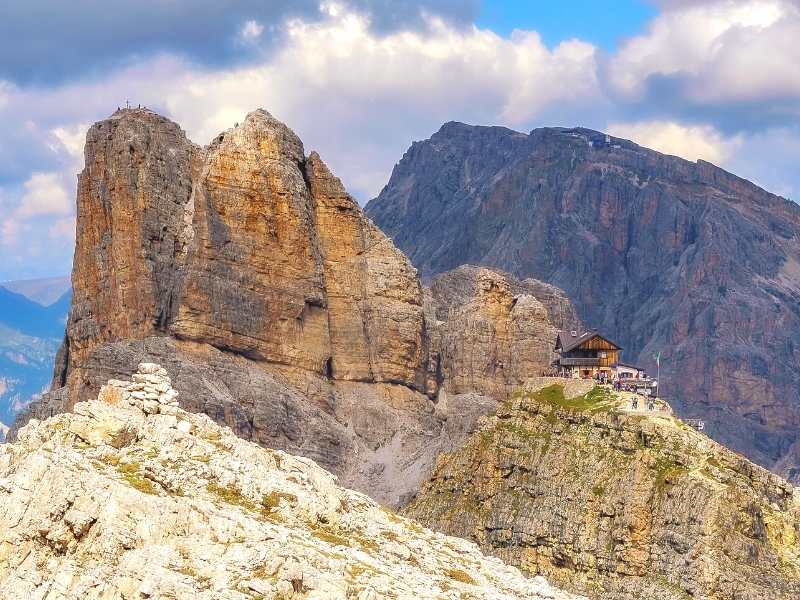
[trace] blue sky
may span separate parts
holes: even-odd
[[[538,31],[548,46],[554,46],[563,40],[575,37],[591,42],[608,51],[613,50],[622,38],[634,35],[658,12],[652,3],[635,0],[583,0],[563,1],[541,0],[495,0],[482,3],[476,22],[478,26],[490,28],[502,35],[509,35],[514,29],[533,30]]]
[[[180,123],[195,142],[203,144],[260,106],[294,128],[309,150],[317,150],[356,198],[365,203],[385,184],[394,165],[412,141],[427,138],[447,120],[504,125],[524,132],[543,125],[590,126],[690,160],[707,159],[785,197],[800,199],[800,40],[800,3],[796,0],[565,0],[561,1],[399,0],[169,0],[5,0],[0,21],[0,280],[68,274],[74,240],[76,175],[83,167],[82,150],[86,129],[129,100],[152,107]]]

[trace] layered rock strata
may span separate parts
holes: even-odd
[[[462,598],[553,600],[579,599],[549,586],[543,578],[527,579],[516,569],[481,554],[475,544],[435,533],[382,507],[364,495],[338,486],[335,477],[309,460],[245,442],[204,415],[190,414],[178,408],[168,372],[155,364],[141,364],[132,381],[112,381],[102,388],[99,399],[75,404],[74,411],[42,422],[33,420],[19,432],[17,443],[0,446],[0,595],[7,600],[67,599],[72,600],[157,598],[235,600],[256,598],[350,600]]]
[[[367,214],[406,252],[426,279],[464,264],[480,264],[507,271],[520,278],[534,277],[562,288],[575,304],[583,320],[624,346],[627,359],[655,371],[653,356],[660,351],[663,388],[680,414],[704,419],[712,436],[760,463],[795,478],[800,472],[800,344],[800,207],[704,161],[693,163],[587,129],[541,128],[525,134],[498,127],[479,127],[447,122],[432,138],[413,144],[399,162],[383,192],[366,206]]]
[[[480,415],[490,410],[509,388],[546,367],[555,326],[574,311],[558,290],[532,281],[520,283],[505,274],[474,270],[452,276],[452,293],[441,280],[426,297],[412,264],[366,216],[315,152],[306,157],[302,144],[291,130],[261,109],[202,148],[190,142],[179,126],[149,110],[122,110],[91,128],[87,136],[86,166],[80,176],[72,307],[50,394],[35,403],[18,419],[17,428],[29,418],[46,418],[96,395],[107,378],[128,378],[140,361],[160,362],[171,370],[184,409],[205,412],[246,439],[313,458],[348,484],[394,506],[418,488],[440,450],[458,446]],[[492,339],[469,355],[463,349],[490,330]],[[526,355],[509,360],[503,345],[509,342]],[[483,292],[479,279],[498,288]],[[455,297],[468,304],[463,310],[455,306]],[[544,305],[532,296],[541,293]]]
[[[146,110],[124,110],[92,127],[87,135],[86,166],[78,181],[78,228],[73,279],[74,299],[56,384],[79,387],[81,364],[97,345],[120,339],[140,339],[153,334],[169,334],[179,339],[198,341],[251,358],[341,380],[396,383],[424,391],[424,329],[419,281],[408,260],[369,222],[315,153],[305,159],[302,143],[291,130],[264,111],[253,111],[242,124],[221,134],[205,149],[191,143],[177,124]]]
[[[440,456],[433,476],[403,513],[443,532],[474,540],[486,551],[532,574],[540,574],[593,598],[623,600],[647,598],[670,600],[789,600],[800,596],[800,492],[782,479],[721,446],[672,417],[618,414],[609,391],[576,389],[571,380],[564,381],[569,393],[550,379],[513,396],[455,453]]]
[[[553,347],[558,331],[579,328],[579,320],[572,304],[559,289],[531,279],[520,281],[504,272],[466,265],[436,277],[426,291],[426,318],[432,337],[432,359],[447,392],[455,394],[475,391],[501,400],[531,377],[541,375],[554,360]]]

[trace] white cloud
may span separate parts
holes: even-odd
[[[76,228],[76,220],[75,216],[70,216],[68,217],[60,218],[51,224],[48,229],[48,234],[50,239],[59,240],[74,240]]]
[[[800,63],[800,46],[796,42],[800,32],[800,10],[793,0],[719,0],[711,2],[673,2],[651,22],[646,32],[629,40],[609,61],[609,77],[612,89],[628,100],[643,99],[654,76],[676,78],[684,100],[700,104],[720,102],[749,102],[767,99],[786,98],[800,99],[800,79],[797,68]]]
[[[256,106],[263,106],[293,127],[310,147],[319,150],[326,161],[363,200],[376,193],[387,180],[391,167],[412,140],[428,136],[447,120],[500,124],[523,128],[547,110],[594,106],[601,101],[597,81],[596,48],[580,41],[568,41],[548,50],[536,32],[518,32],[510,39],[480,28],[456,29],[432,17],[425,31],[403,31],[382,35],[371,30],[367,18],[332,4],[325,21],[312,23],[295,20],[287,23],[285,46],[263,64],[219,73],[194,73],[166,95],[168,109],[201,144],[243,117]]]
[[[12,246],[17,243],[19,238],[21,225],[18,221],[12,218],[5,218],[0,224],[0,244],[7,246]]]
[[[39,216],[65,215],[71,213],[71,204],[68,193],[64,186],[58,173],[34,173],[24,184],[24,192],[19,205],[15,212],[16,219],[24,219]]]
[[[240,36],[245,42],[252,42],[260,38],[264,30],[264,26],[255,20],[248,20],[241,29]]]
[[[731,103],[753,102],[753,115],[798,111],[800,94],[798,10],[789,1],[773,0],[663,1],[665,8],[643,34],[624,43],[619,52],[606,58],[592,44],[570,39],[550,48],[532,31],[516,31],[508,38],[478,27],[456,27],[429,15],[423,28],[412,30],[371,28],[368,19],[343,3],[323,2],[321,21],[244,22],[239,39],[257,48],[267,35],[281,40],[281,47],[244,66],[210,69],[167,54],[133,62],[103,76],[48,88],[21,88],[0,82],[0,169],[13,165],[19,183],[6,189],[0,234],[7,249],[12,237],[20,254],[35,256],[25,243],[30,236],[49,241],[54,235],[69,245],[76,171],[81,169],[83,140],[88,123],[105,117],[127,101],[152,107],[180,123],[194,141],[204,144],[257,107],[264,107],[295,130],[309,149],[317,149],[350,191],[363,201],[377,193],[412,140],[426,138],[448,120],[504,125],[523,130],[540,125],[581,125],[598,128],[611,121],[611,132],[666,152],[737,168],[741,175],[792,190],[799,148],[786,142],[781,174],[767,167],[771,147],[767,141],[755,143],[752,132],[731,133],[716,120]],[[652,102],[652,77],[674,77],[671,103]],[[687,104],[707,107],[703,114],[680,114]],[[33,165],[39,179],[34,181],[28,165]]]
[[[723,166],[742,143],[739,137],[727,138],[708,125],[684,125],[678,122],[664,121],[648,121],[646,122],[620,122],[608,124],[607,132],[614,136],[629,139],[641,145],[664,153],[682,157],[691,161],[701,159]]]
[[[214,70],[199,67],[174,56],[163,55],[132,64],[99,78],[49,88],[9,88],[6,106],[0,108],[0,121],[14,123],[31,122],[32,127],[12,138],[0,128],[0,149],[6,139],[23,139],[32,146],[46,149],[43,156],[54,163],[39,171],[57,171],[59,176],[44,180],[41,173],[16,195],[16,204],[25,215],[57,213],[18,221],[16,227],[36,222],[43,238],[55,233],[67,235],[70,225],[54,222],[69,215],[76,171],[81,167],[85,124],[105,117],[127,101],[149,106],[181,123],[192,139],[202,145],[258,107],[263,107],[295,129],[310,150],[317,149],[353,194],[363,201],[377,193],[389,176],[392,167],[413,139],[426,138],[447,120],[501,124],[524,129],[548,110],[563,114],[592,109],[603,101],[598,87],[596,48],[574,39],[549,50],[535,32],[516,32],[510,39],[478,27],[457,28],[431,15],[420,31],[371,29],[368,19],[343,4],[329,2],[324,5],[324,19],[311,23],[296,19],[282,24],[283,45],[255,64]],[[262,23],[244,24],[242,37],[263,35]]]
[[[0,79],[0,109],[1,109],[8,104],[10,95],[13,90],[13,86],[9,83]]]
[[[86,132],[91,124],[85,122],[58,127],[51,129],[51,134],[60,144],[63,149],[72,157],[78,157],[82,158],[83,154],[84,143],[86,138]]]

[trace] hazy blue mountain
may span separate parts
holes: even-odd
[[[0,422],[8,424],[13,420],[14,415],[30,401],[33,396],[45,390],[49,384],[52,376],[53,362],[64,332],[64,328],[70,303],[71,291],[64,293],[53,303],[45,306],[0,285]],[[0,439],[4,428],[0,426]]]
[[[18,294],[25,296],[26,298],[44,306],[48,306],[54,303],[66,293],[71,288],[71,281],[69,276],[63,276],[59,277],[55,277],[7,281],[0,282],[0,286]]]

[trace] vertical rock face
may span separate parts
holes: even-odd
[[[78,193],[78,235],[73,276],[74,300],[54,379],[54,389],[19,418],[15,430],[30,417],[46,418],[96,394],[107,379],[128,377],[140,361],[155,361],[170,369],[184,409],[205,412],[246,439],[314,458],[346,482],[394,505],[413,492],[429,471],[439,450],[455,447],[510,386],[544,369],[557,322],[572,310],[559,291],[539,283],[514,281],[481,269],[481,281],[495,281],[499,295],[472,282],[457,298],[468,304],[462,311],[440,281],[425,304],[422,287],[412,264],[369,219],[315,152],[306,157],[302,143],[289,128],[261,109],[250,114],[243,123],[219,135],[204,149],[191,143],[176,124],[147,110],[122,110],[90,129]],[[485,329],[494,332],[473,355],[464,348]],[[511,350],[526,355],[510,358],[506,343],[516,344]],[[450,311],[455,319],[435,316]],[[546,306],[530,294],[541,294]]]
[[[403,512],[428,526],[478,542],[484,550],[528,572],[545,576],[597,599],[635,600],[646,599],[789,600],[800,596],[800,495],[790,484],[670,417],[624,415],[614,411],[609,393],[596,390],[571,398],[558,386],[528,390],[505,402],[456,453],[440,455],[434,474]]]
[[[421,287],[415,270],[407,259],[378,228],[369,221],[353,198],[348,195],[340,181],[332,175],[316,153],[312,153],[306,163],[306,176],[311,194],[327,292],[333,360],[329,373],[336,379],[359,381],[402,382],[424,391],[426,352]]]
[[[77,368],[95,346],[111,340],[142,337],[164,329],[169,322],[175,287],[178,282],[180,254],[186,243],[184,216],[190,208],[193,188],[202,151],[190,142],[176,124],[148,111],[118,111],[112,117],[93,126],[88,132],[85,153],[86,166],[79,177],[77,203],[77,231],[73,273],[73,300],[64,344],[56,369],[54,388],[66,384],[68,373]]]
[[[250,114],[242,125],[221,134],[204,150],[190,143],[177,125],[146,110],[125,110],[94,126],[87,137],[87,163],[79,184],[79,228],[74,271],[75,302],[68,326],[60,383],[66,383],[92,348],[103,342],[162,334],[204,343],[254,359],[344,380],[394,383],[425,390],[425,332],[419,281],[408,260],[372,225],[315,153],[306,161],[302,144],[290,129],[262,110]]]
[[[531,377],[540,375],[552,362],[554,341],[559,330],[578,327],[578,319],[573,306],[559,289],[533,280],[520,281],[508,274],[480,267],[464,266],[434,278],[428,291],[428,319],[436,342],[432,346],[438,350],[435,356],[446,391],[456,394],[477,392],[501,399]]]
[[[545,128],[524,134],[497,127],[475,127],[450,122],[428,140],[413,144],[395,168],[389,183],[365,210],[412,260],[425,279],[463,264],[479,264],[503,269],[520,278],[535,277],[564,289],[587,324],[601,329],[624,347],[626,358],[654,368],[652,356],[661,351],[663,388],[680,413],[705,419],[712,435],[762,464],[796,477],[800,465],[797,441],[800,428],[800,346],[796,341],[800,326],[800,207],[705,162],[691,163],[586,129]]]
[[[169,323],[169,331],[178,337],[203,342],[258,359],[321,372],[330,353],[324,279],[310,206],[310,196],[303,174],[304,153],[302,144],[292,131],[262,110],[250,114],[242,125],[219,135],[207,149],[202,171],[195,185],[186,219],[191,236],[183,285],[177,293],[175,318]]]

